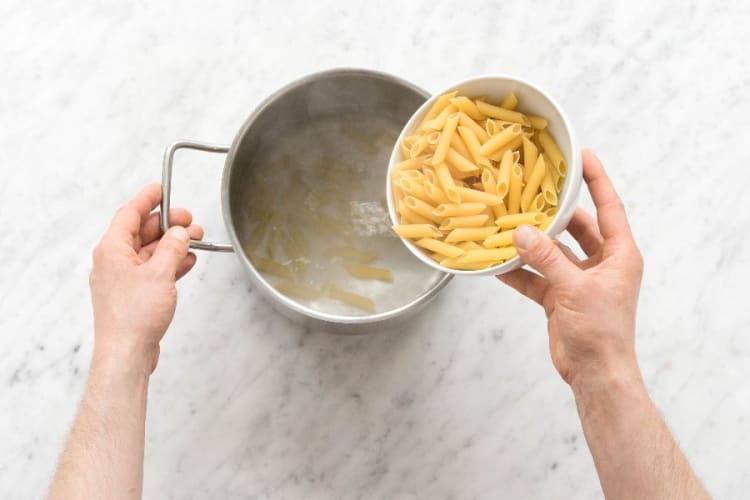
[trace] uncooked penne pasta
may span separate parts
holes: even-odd
[[[483,242],[484,247],[489,248],[502,247],[509,246],[513,244],[513,234],[514,230],[507,230],[492,235],[485,239]]]
[[[469,153],[475,164],[485,167],[490,167],[491,165],[490,161],[479,152],[481,145],[475,133],[471,128],[462,125],[458,127],[458,132],[469,152]]]
[[[527,212],[527,213],[507,215],[499,218],[494,222],[496,226],[501,229],[513,229],[522,224],[535,225],[541,224],[546,218],[545,214],[537,212]]]
[[[454,203],[461,203],[461,199],[458,193],[456,184],[454,179],[445,163],[442,163],[434,167],[436,176],[439,181],[440,187],[448,199]]]
[[[502,198],[505,198],[509,191],[510,185],[511,171],[514,165],[513,160],[513,153],[508,149],[503,156],[502,160],[501,160],[496,189],[496,194]]]
[[[506,129],[501,132],[493,136],[480,147],[480,154],[486,156],[490,155],[499,149],[508,144],[519,136],[522,130],[520,124]]]
[[[324,289],[326,295],[332,298],[340,301],[368,312],[376,312],[376,306],[373,300],[369,298],[337,287],[333,285],[327,285]]]
[[[429,199],[425,201],[436,203],[436,204],[449,203],[450,201],[447,197],[443,191],[434,184],[428,181],[425,181],[423,188],[428,198]]]
[[[406,207],[410,210],[425,218],[432,220],[434,222],[440,223],[442,219],[431,212],[436,208],[431,205],[420,199],[413,196],[406,196],[404,200]]]
[[[416,169],[421,167],[423,162],[423,158],[418,157],[416,158],[410,158],[403,160],[393,166],[394,173],[401,170],[405,170]]]
[[[531,125],[534,129],[541,130],[545,129],[547,127],[548,123],[546,119],[542,117],[538,116],[529,115],[527,117]]]
[[[465,114],[461,114],[459,121],[459,124],[468,128],[472,130],[482,144],[489,139],[489,137],[485,130],[475,121],[472,118]]]
[[[435,165],[443,162],[450,147],[451,141],[455,133],[456,127],[457,127],[460,114],[455,113],[448,117],[442,130],[441,134],[431,161],[432,165]]]
[[[459,134],[454,133],[451,138],[450,146],[456,151],[463,156],[467,158],[471,158],[471,154],[463,140]]]
[[[491,168],[483,168],[481,176],[481,184],[484,191],[491,194],[498,194],[497,189],[497,182],[495,179],[493,172]]]
[[[531,125],[527,117],[523,114],[519,112],[506,109],[480,101],[474,101],[478,109],[482,114],[492,118],[497,118],[506,121],[518,123],[524,126],[531,126]]]
[[[457,216],[467,216],[480,214],[486,210],[487,206],[486,204],[478,202],[465,202],[467,203],[455,204],[441,204],[433,210],[433,214],[440,217]]]
[[[459,259],[455,258],[445,258],[439,262],[441,266],[453,269],[462,270],[481,270],[502,263],[502,261],[492,262],[473,262],[469,263],[459,262]]]
[[[546,203],[553,206],[557,204],[558,199],[557,195],[556,184],[552,172],[555,172],[555,170],[550,168],[546,170],[545,175],[542,181],[541,187],[541,191],[543,195],[544,199]]]
[[[494,161],[501,161],[502,157],[508,149],[514,153],[518,153],[518,151],[513,151],[522,145],[522,141],[524,137],[521,133],[516,138],[490,155],[488,155],[488,158]]]
[[[273,286],[283,295],[310,300],[314,300],[319,298],[323,295],[320,289],[289,281],[283,281]]]
[[[454,97],[458,94],[458,91],[453,91],[442,95],[437,98],[432,106],[428,111],[423,119],[423,123],[432,119],[438,116],[443,109],[450,104],[450,99]]]
[[[533,212],[542,212],[545,208],[546,204],[544,196],[544,192],[539,191],[533,199],[529,207],[528,211]]]
[[[457,107],[460,111],[464,113],[476,121],[483,120],[485,117],[478,109],[475,103],[467,97],[463,96],[458,96],[450,99],[450,103]]]
[[[491,217],[483,213],[478,215],[449,217],[444,220],[440,227],[440,231],[445,231],[463,227],[476,227],[483,226]],[[440,236],[442,236],[441,232]]]
[[[511,247],[504,247],[500,248],[471,250],[466,251],[464,255],[458,258],[456,262],[463,263],[483,262],[492,261],[502,261],[511,259],[517,255],[515,248]]]
[[[565,160],[559,148],[546,129],[539,131],[538,136],[539,141],[544,151],[552,161],[552,167],[555,168],[560,176],[564,176],[566,174],[567,168]]]
[[[416,224],[432,224],[434,221],[420,215],[406,207],[404,200],[402,199],[399,203],[397,209],[402,218],[408,218],[409,223]]]
[[[406,238],[439,238],[443,236],[443,233],[438,228],[431,224],[402,224],[393,226],[394,231],[400,236]]]
[[[416,197],[422,200],[427,202],[429,199],[422,185],[418,183],[405,178],[399,179],[399,186],[404,192]]]
[[[455,258],[461,256],[465,251],[458,247],[442,241],[432,238],[423,238],[414,242],[416,245],[431,251],[439,253],[446,256]]]
[[[447,243],[451,243],[463,241],[482,241],[494,233],[498,232],[498,226],[484,226],[482,227],[463,227],[454,229],[446,236],[445,240]]]
[[[441,133],[437,131],[434,131],[426,136],[426,138],[428,145],[433,145],[437,144],[441,135]]]
[[[455,246],[457,246],[462,249],[467,251],[470,250],[475,250],[482,249],[482,246],[481,246],[474,241],[467,241],[459,243]]]
[[[454,149],[453,148],[449,148],[446,155],[446,162],[454,167],[458,170],[462,172],[471,173],[479,173],[479,167],[471,162],[470,160],[463,156]]]
[[[546,209],[544,212],[549,218],[553,218],[558,212],[559,208],[557,206],[553,206]]]
[[[497,195],[473,189],[462,187],[457,187],[456,189],[461,198],[462,201],[471,202],[477,202],[482,203],[488,206],[499,205],[503,200]]]
[[[371,267],[366,265],[360,264],[347,263],[344,266],[347,271],[353,276],[362,279],[377,280],[391,282],[393,281],[393,274],[389,269],[383,268]]]
[[[424,128],[431,131],[434,130],[441,130],[444,126],[449,116],[457,111],[454,105],[449,104],[434,118],[424,123]]]
[[[543,156],[539,155],[535,164],[532,172],[526,185],[523,189],[521,197],[521,209],[524,213],[530,211],[531,204],[539,189],[545,174],[546,168]]]
[[[524,173],[524,182],[527,182],[529,178],[534,167],[534,165],[538,157],[538,150],[534,143],[530,140],[524,136],[523,141],[523,151]]]
[[[500,107],[509,110],[515,110],[518,104],[518,99],[514,93],[510,93],[509,95],[504,98],[501,102]]]

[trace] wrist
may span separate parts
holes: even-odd
[[[623,405],[633,406],[650,400],[635,358],[606,363],[581,373],[571,382],[571,386],[581,418],[598,413],[618,412]]]
[[[114,342],[110,340],[99,340],[101,338],[107,339],[107,336],[98,336],[95,341],[91,365],[92,375],[129,379],[135,381],[148,380],[155,367],[159,352],[158,345],[151,347],[129,342]]]

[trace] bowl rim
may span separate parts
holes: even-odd
[[[414,112],[402,129],[392,151],[389,161],[386,179],[386,195],[389,215],[394,225],[399,224],[390,179],[394,165],[400,161],[401,154],[399,145],[408,132],[412,132],[418,119],[422,117],[438,97],[461,87],[484,80],[493,83],[500,81],[510,81],[532,89],[548,101],[561,117],[563,126],[569,137],[571,156],[568,160],[568,172],[562,187],[558,213],[554,215],[551,223],[545,231],[551,238],[561,233],[567,225],[572,215],[571,205],[577,205],[582,178],[582,170],[580,152],[575,132],[571,122],[561,105],[548,93],[539,86],[523,78],[508,74],[494,73],[478,75],[450,84],[434,94]],[[476,276],[485,276],[503,274],[520,268],[523,264],[518,256],[493,267],[477,270],[461,270],[444,267],[427,256],[422,250],[409,240],[399,236],[403,244],[421,261],[437,270],[455,275]],[[562,192],[567,195],[562,198]],[[566,217],[567,212],[571,213]]]
[[[395,75],[370,69],[341,67],[314,72],[300,77],[274,91],[255,106],[234,137],[224,163],[221,185],[222,211],[226,229],[235,253],[254,283],[262,288],[264,292],[279,304],[305,317],[324,322],[340,325],[351,325],[380,323],[406,314],[410,311],[423,305],[432,299],[449,283],[453,276],[443,271],[433,284],[423,292],[404,304],[384,311],[359,315],[351,315],[327,313],[307,306],[281,293],[264,278],[245,254],[235,228],[231,213],[230,186],[231,173],[239,145],[247,132],[264,112],[275,102],[297,88],[322,80],[343,77],[367,78],[399,85],[429,100],[430,93],[418,86]]]

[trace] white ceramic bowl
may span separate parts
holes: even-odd
[[[403,129],[393,149],[389,163],[387,181],[387,200],[390,217],[394,224],[398,224],[398,216],[391,187],[391,172],[395,164],[403,159],[399,146],[404,137],[412,134],[436,99],[442,94],[455,90],[461,95],[471,97],[486,95],[489,102],[498,103],[511,92],[515,93],[519,101],[518,110],[527,114],[542,116],[548,121],[548,129],[557,142],[567,164],[567,176],[563,184],[558,206],[559,210],[546,232],[551,238],[557,235],[565,229],[575,211],[582,180],[582,169],[580,152],[571,123],[562,108],[545,92],[535,85],[516,77],[504,75],[490,75],[477,77],[457,83],[435,94],[422,105],[412,116]],[[497,266],[480,270],[457,270],[444,267],[433,260],[420,248],[407,239],[402,238],[403,242],[414,255],[429,266],[444,272],[460,275],[495,275],[509,272],[522,266],[520,259],[516,257]]]

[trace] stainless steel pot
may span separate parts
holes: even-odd
[[[363,315],[334,313],[324,311],[283,295],[272,284],[254,265],[241,243],[247,240],[247,229],[242,223],[249,202],[247,185],[254,169],[264,168],[264,159],[284,135],[293,130],[312,125],[321,118],[340,120],[342,127],[367,120],[384,120],[394,128],[393,142],[410,115],[429,97],[425,91],[405,81],[390,75],[367,70],[341,69],[313,74],[291,83],[266,99],[247,119],[229,146],[187,140],[175,142],[166,148],[163,164],[163,196],[161,214],[169,213],[171,183],[174,153],[181,148],[227,154],[223,172],[221,190],[223,217],[231,243],[219,243],[191,240],[190,248],[221,252],[234,252],[240,260],[255,288],[281,313],[308,326],[341,333],[361,333],[382,329],[419,311],[449,282],[451,276],[431,269],[403,250],[399,241],[394,239],[393,252],[403,251],[395,258],[412,269],[419,269],[421,273],[394,285],[394,293],[409,288],[414,293],[403,293],[403,303],[393,303],[385,310]],[[388,162],[393,143],[377,145],[376,175],[368,180],[383,190]],[[162,216],[161,227],[165,232],[168,227],[168,220]],[[310,148],[325,148],[318,140]]]

